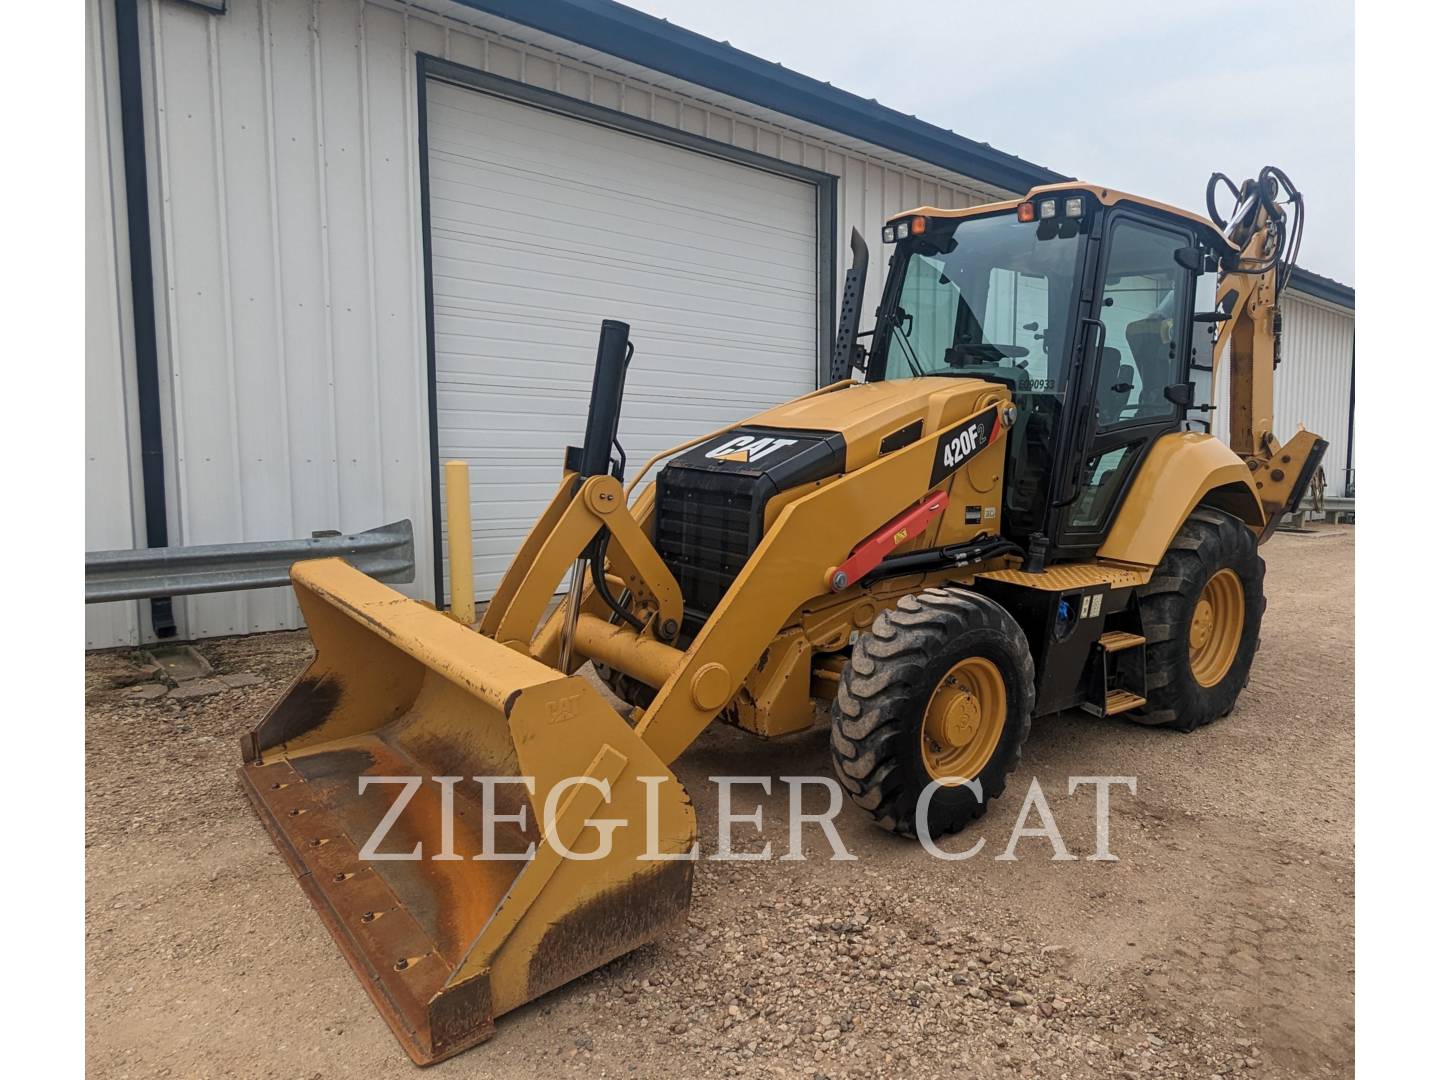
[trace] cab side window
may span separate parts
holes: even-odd
[[[1194,400],[1196,404],[1217,404],[1214,395],[1216,389],[1213,352],[1213,346],[1219,331],[1219,323],[1194,322],[1192,331],[1188,377],[1195,385]],[[1215,309],[1219,272],[1208,271],[1196,279],[1196,313],[1208,313]]]
[[[1180,353],[1186,328],[1181,320],[1188,315],[1187,274],[1175,261],[1174,251],[1187,242],[1179,234],[1139,222],[1126,220],[1118,222],[1112,234],[1100,315],[1107,331],[1095,390],[1101,430],[1124,424],[1164,419],[1174,414],[1176,406],[1164,397],[1165,386],[1182,381],[1183,359]]]

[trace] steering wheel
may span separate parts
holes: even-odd
[[[953,345],[945,350],[945,360],[951,367],[960,367],[972,362],[987,363],[997,363],[1003,359],[1016,359],[1030,356],[1030,351],[1027,347],[983,342]]]

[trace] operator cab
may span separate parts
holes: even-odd
[[[885,225],[882,239],[895,245],[864,372],[867,380],[963,376],[1001,383],[1010,388],[1019,412],[1008,441],[1002,521],[1006,538],[1029,548],[1035,559],[1088,557],[1100,546],[1131,477],[1155,439],[1192,421],[1208,428],[1194,385],[1198,377],[1208,395],[1213,322],[1195,324],[1197,283],[1203,312],[1210,312],[1219,257],[1234,250],[1211,223],[1193,214],[1089,184],[1037,187],[1023,200],[955,211],[921,208],[895,217]]]

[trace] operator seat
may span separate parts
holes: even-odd
[[[1176,380],[1170,376],[1174,365],[1173,345],[1167,338],[1167,320],[1160,313],[1129,323],[1126,329],[1126,338],[1140,377],[1139,414],[1154,415],[1156,405],[1165,410],[1164,388]]]
[[[1107,346],[1101,350],[1096,387],[1096,405],[1102,427],[1120,421],[1122,411],[1130,402],[1129,392],[1118,392],[1113,389],[1117,385],[1130,382],[1133,377],[1133,367],[1122,363],[1123,355],[1118,348]]]

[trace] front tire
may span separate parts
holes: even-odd
[[[832,713],[831,746],[835,770],[851,799],[883,827],[906,836],[916,836],[916,814],[921,794],[933,781],[941,781],[929,803],[926,823],[933,838],[960,830],[1003,793],[1008,775],[1015,769],[1029,731],[1034,700],[1034,668],[1026,638],[1013,617],[990,599],[957,587],[902,597],[895,609],[881,613],[869,631],[859,635],[844,669]],[[977,780],[980,794],[960,783]]]
[[[1183,525],[1139,600],[1140,617],[1146,639],[1146,705],[1133,715],[1137,722],[1191,732],[1230,712],[1247,681],[1258,643],[1265,602],[1263,589],[1265,569],[1254,535],[1236,518],[1204,506],[1194,511]]]

